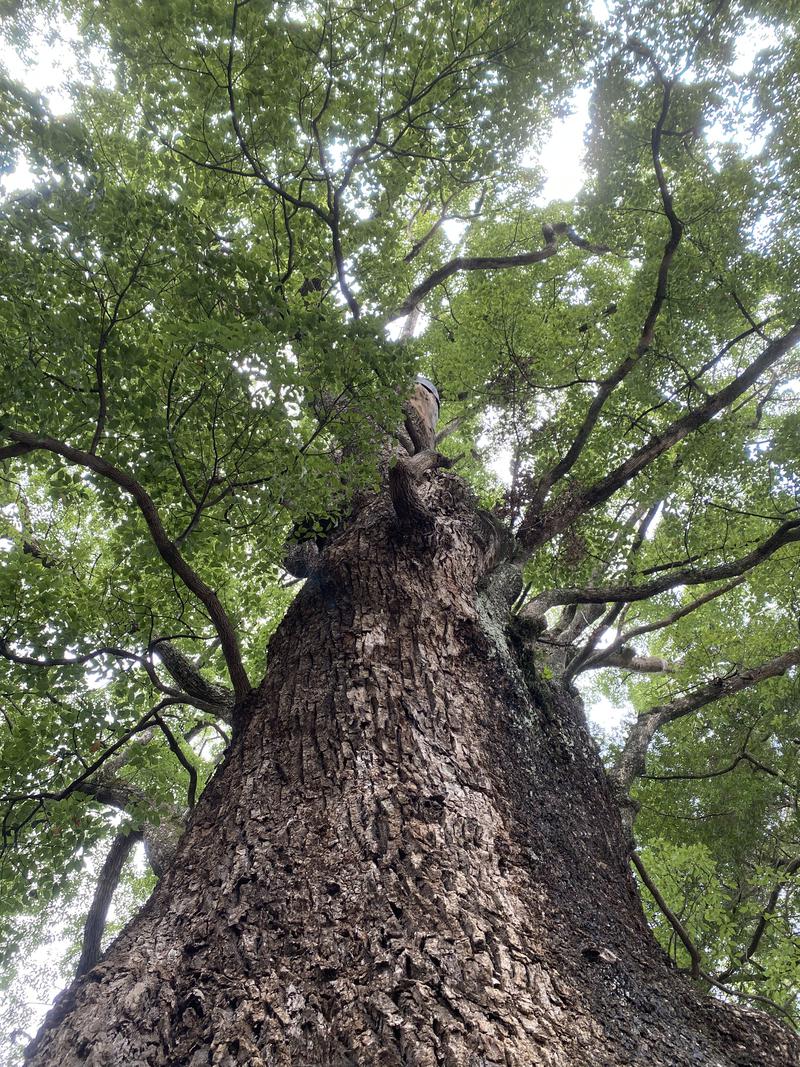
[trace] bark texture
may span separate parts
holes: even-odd
[[[63,994],[27,1055],[35,1065],[200,1065],[486,1067],[685,1067],[784,1067],[800,1063],[796,1039],[770,1019],[701,997],[670,968],[647,929],[627,863],[629,848],[609,786],[572,690],[545,684],[503,631],[502,581],[487,581],[502,557],[501,537],[454,474],[431,469],[414,488],[434,521],[423,540],[410,537],[385,495],[372,501],[320,553],[319,562],[270,645],[268,674],[249,705],[245,727],[194,812],[178,853],[143,912],[126,928],[99,964]]]

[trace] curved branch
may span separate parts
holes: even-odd
[[[783,523],[774,533],[751,552],[731,562],[701,569],[683,568],[641,585],[626,585],[549,590],[530,601],[521,612],[522,617],[536,616],[544,613],[548,608],[563,604],[633,602],[647,599],[681,585],[699,585],[742,575],[767,559],[783,546],[800,540],[800,518]],[[632,630],[627,637],[633,636]]]
[[[622,633],[605,648],[599,650],[584,661],[580,669],[582,671],[610,666],[625,666],[618,660],[625,657],[625,648],[633,638],[667,627],[742,583],[745,579],[740,576],[732,581],[697,598],[687,605],[654,622],[634,627]],[[671,666],[655,667],[652,670],[669,670],[675,668]],[[657,657],[634,657],[634,659],[660,659]],[[629,669],[647,669],[630,665]],[[661,659],[662,664],[668,662]]]
[[[171,698],[165,698],[152,708],[132,727],[88,765],[80,775],[61,790],[55,791],[42,791],[31,794],[14,794],[0,797],[0,802],[12,805],[24,801],[62,801],[76,791],[83,791],[85,784],[106,761],[126,744],[136,734],[148,729],[155,717],[164,708],[182,703],[181,701]]]
[[[543,224],[542,231],[545,243],[543,247],[533,252],[507,256],[456,257],[441,266],[415,287],[401,305],[392,312],[387,321],[391,322],[410,313],[432,289],[441,284],[455,273],[474,271],[498,270],[533,265],[553,256],[558,250],[558,237],[565,236],[575,246],[595,254],[604,254],[612,250],[606,245],[594,245],[577,235],[573,228],[566,223],[561,222],[554,225]]]
[[[243,700],[252,689],[244,667],[237,638],[227,614],[216,594],[199,576],[183,557],[176,544],[168,536],[152,498],[134,477],[99,456],[73,447],[61,441],[2,426],[2,433],[15,443],[25,445],[29,448],[48,451],[78,465],[85,467],[117,484],[122,490],[132,496],[144,518],[153,541],[162,559],[206,608],[218,634],[237,700]]]
[[[531,506],[537,510],[546,498],[551,488],[569,472],[578,460],[592,432],[609,397],[651,347],[656,323],[666,299],[669,271],[683,234],[683,225],[675,213],[672,196],[665,179],[660,153],[663,130],[669,113],[673,82],[662,77],[663,95],[661,111],[651,136],[651,148],[654,168],[665,213],[670,226],[670,233],[658,268],[655,293],[635,349],[601,384],[588,409],[583,422],[572,444],[555,466],[540,479],[531,501]]]
[[[231,121],[240,151],[252,169],[253,175],[269,190],[296,208],[303,208],[309,210],[330,226],[331,222],[331,215],[312,201],[306,201],[291,194],[278,183],[268,177],[247,142],[239,120],[234,89],[233,67],[235,55],[238,11],[247,4],[248,0],[235,0],[232,13],[227,64],[226,65],[226,83]]]
[[[782,676],[793,666],[800,664],[800,646],[784,653],[765,663],[753,668],[743,668],[724,678],[717,678],[668,704],[654,707],[640,715],[632,726],[612,773],[619,786],[626,794],[635,779],[644,772],[648,747],[655,734],[662,726],[685,716],[712,702],[728,697],[770,678]]]
[[[102,646],[89,652],[72,657],[58,656],[31,656],[13,651],[6,640],[0,637],[0,657],[21,665],[45,669],[81,666],[99,657],[107,655],[137,663],[144,669],[154,688],[181,703],[185,703],[207,712],[225,717],[226,700],[232,703],[230,692],[223,687],[216,687],[202,678],[206,691],[197,683],[184,692],[165,685],[161,680],[149,659],[131,651],[113,646]],[[181,679],[165,664],[173,677],[181,685]],[[191,682],[192,678],[187,670],[186,679]],[[202,677],[195,670],[194,677]]]
[[[172,753],[187,772],[189,779],[189,783],[187,795],[187,805],[190,810],[195,806],[197,787],[197,770],[185,755],[174,735],[164,720],[158,713],[154,713],[153,718],[163,734]]]

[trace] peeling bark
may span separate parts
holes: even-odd
[[[402,535],[389,499],[375,498],[323,547],[315,579],[304,586],[270,644],[268,675],[248,703],[248,718],[223,764],[198,802],[177,854],[151,899],[92,971],[62,995],[27,1054],[30,1065],[199,1065],[530,1067],[690,1067],[783,1067],[800,1063],[797,1040],[773,1020],[701,996],[669,966],[647,928],[628,865],[629,842],[574,691],[537,679],[534,664],[505,640],[503,610],[519,590],[519,570],[505,564],[499,531],[479,513],[461,480],[439,470],[414,487],[433,522],[433,536],[420,543]]]

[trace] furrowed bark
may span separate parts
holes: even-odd
[[[800,1064],[797,1041],[775,1022],[699,996],[670,967],[647,929],[629,869],[629,840],[577,701],[569,688],[542,681],[530,659],[508,642],[502,609],[519,591],[519,568],[507,565],[500,529],[477,510],[468,490],[454,474],[436,469],[414,485],[436,534],[428,540],[397,536],[397,515],[387,495],[372,500],[320,549],[319,579],[305,583],[270,644],[268,674],[252,698],[246,724],[196,806],[177,855],[143,912],[130,924],[93,971],[63,994],[27,1055],[36,1066],[222,1064],[255,1067],[366,1067],[503,1065],[509,1067],[760,1065],[774,1067]]]

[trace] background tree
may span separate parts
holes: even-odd
[[[73,111],[59,119],[19,84],[3,82],[3,163],[11,168],[22,145],[38,183],[5,201],[2,222],[2,514],[3,904],[10,971],[23,966],[33,917],[80,894],[88,864],[98,881],[74,963],[80,976],[31,1057],[49,1064],[94,1053],[98,1062],[164,1062],[159,1040],[185,1063],[195,1054],[235,1063],[304,1052],[309,1062],[465,1062],[469,1054],[526,1062],[666,1062],[680,1039],[689,1062],[791,1062],[790,1038],[741,1013],[715,1014],[670,974],[648,940],[624,871],[630,858],[661,944],[701,987],[798,1021],[797,687],[798,361],[796,101],[797,39],[792,14],[766,4],[636,5],[600,23],[578,4],[464,3],[109,3],[16,8],[8,33],[23,47],[37,12],[78,23],[86,68],[72,87]],[[539,205],[540,172],[523,162],[580,83],[593,86],[587,184],[575,202]],[[614,802],[574,704],[578,680],[637,711],[625,734],[606,746]],[[98,969],[110,897],[153,887],[128,860],[140,839],[160,890]],[[206,938],[186,917],[215,861],[225,922],[242,944],[231,966],[220,925]],[[163,919],[191,963],[157,980],[175,994],[166,1011],[145,983]],[[435,439],[403,405],[416,370],[434,379],[444,401]],[[737,73],[736,48],[747,29],[772,42],[746,74]],[[249,987],[242,975],[278,945],[292,964]],[[230,1032],[218,988],[229,964],[240,982]],[[489,462],[499,448],[509,457],[509,485],[499,483]],[[385,956],[394,934],[384,912],[405,930],[404,950]],[[297,910],[264,901],[269,877]],[[132,1037],[107,1005],[113,1001],[139,1023]],[[92,57],[113,66],[114,84],[91,75]],[[353,823],[344,837],[327,838],[346,809]],[[460,938],[446,939],[451,910],[460,914]],[[249,942],[248,910],[263,942]]]

